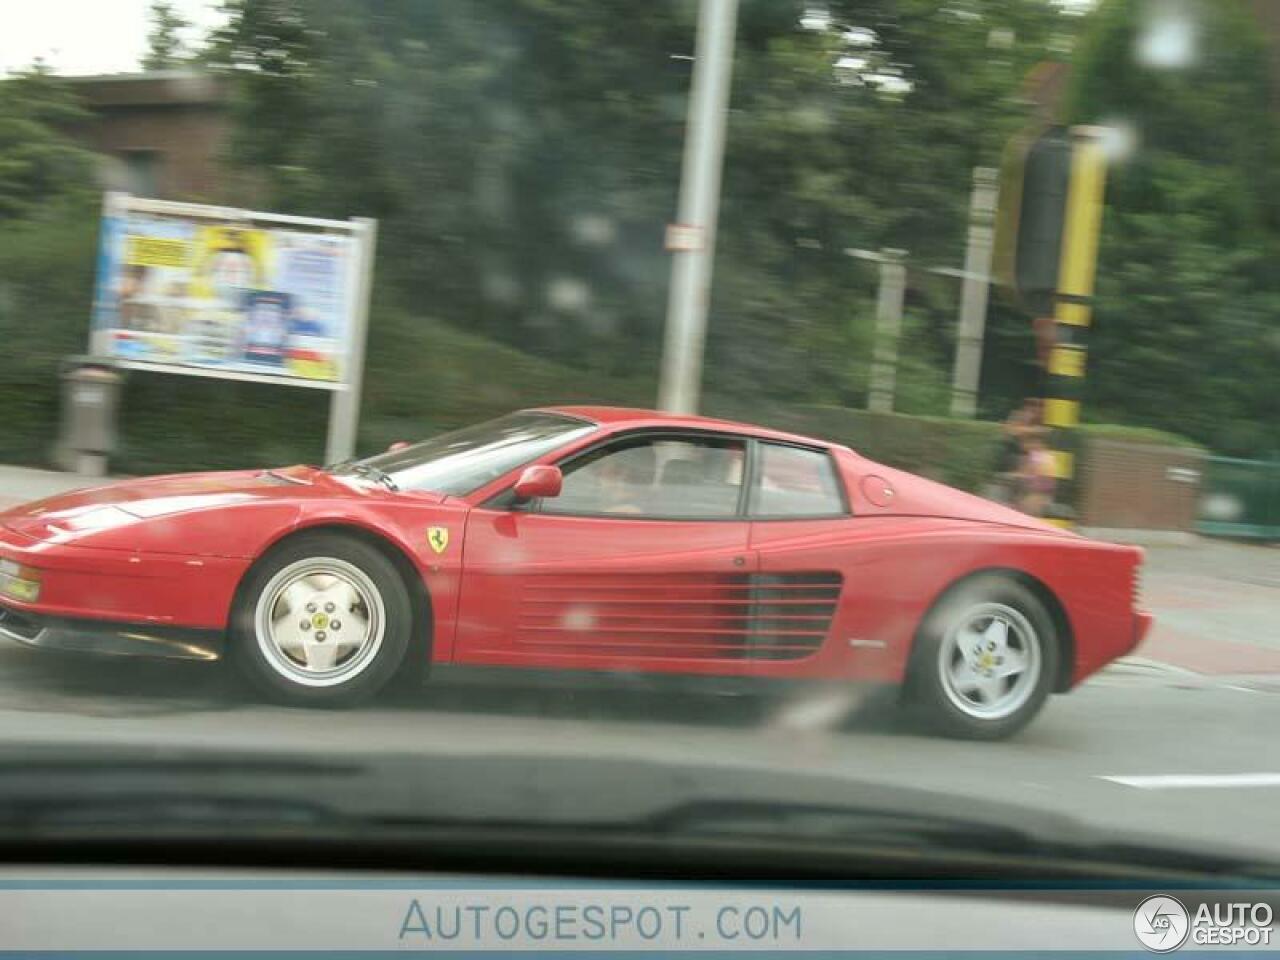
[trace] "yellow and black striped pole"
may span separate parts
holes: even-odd
[[[1051,442],[1057,481],[1052,522],[1062,526],[1074,526],[1078,440],[1077,430],[1087,366],[1087,335],[1091,324],[1097,260],[1101,230],[1107,168],[1101,128],[1077,125],[1069,130],[1072,148],[1054,315],[1053,341],[1047,355],[1043,423],[1052,429]]]

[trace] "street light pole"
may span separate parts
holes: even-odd
[[[673,255],[658,403],[662,410],[678,413],[696,413],[699,401],[707,314],[714,252],[738,0],[700,0],[695,57],[683,157],[677,223],[668,229],[667,245]]]
[[[868,409],[873,412],[890,413],[893,409],[906,283],[906,250],[884,248],[879,253],[880,277],[876,316],[876,336],[873,353],[868,402]]]
[[[952,384],[951,415],[957,418],[972,418],[976,415],[988,297],[994,238],[994,224],[998,191],[998,171],[988,167],[975,167],[970,208],[970,220]]]

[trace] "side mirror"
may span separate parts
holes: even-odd
[[[411,445],[408,441],[396,441],[387,448],[388,453],[396,452],[405,449]]]
[[[514,486],[514,492],[517,500],[526,501],[531,499],[555,497],[561,493],[563,479],[561,469],[552,465],[535,465],[525,469]]]

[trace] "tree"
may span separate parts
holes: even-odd
[[[1275,391],[1260,387],[1280,377],[1280,341],[1273,332],[1280,303],[1280,282],[1271,266],[1280,252],[1280,197],[1277,190],[1277,129],[1269,95],[1266,47],[1247,6],[1240,0],[1181,5],[1199,45],[1181,68],[1144,64],[1137,55],[1151,8],[1137,0],[1109,0],[1098,11],[1078,60],[1072,95],[1072,114],[1077,121],[1123,123],[1135,132],[1139,149],[1113,167],[1109,180],[1086,411],[1097,419],[1115,418],[1181,432],[1223,452],[1258,455],[1280,449],[1280,412]]]
[[[212,60],[239,78],[235,158],[267,179],[273,203],[292,212],[381,218],[379,277],[415,309],[560,360],[620,375],[656,373],[669,265],[660,237],[675,208],[697,7],[686,0],[510,0],[481,6],[466,0],[225,0],[226,23],[213,44]],[[802,29],[799,4],[746,0],[740,19],[707,372],[708,391],[758,397],[860,402],[868,363],[875,273],[842,255],[845,247],[904,246],[918,263],[960,263],[972,165],[995,162],[1004,137],[1026,114],[1014,95],[1028,66],[1047,55],[1048,39],[1078,23],[1033,0],[847,0],[831,3],[832,29]],[[947,382],[956,285],[912,273],[913,340],[906,347],[922,408],[939,412]],[[880,72],[897,69],[913,84],[909,93],[872,82],[850,83],[840,66],[852,27],[863,27]],[[988,41],[994,31],[1013,39],[996,50]]]
[[[1026,108],[1015,96],[1029,67],[1047,57],[1054,34],[1069,35],[1078,23],[1047,4],[994,0],[941,4],[927,0],[855,0],[830,6],[831,26],[801,34],[791,23],[739,45],[730,139],[710,357],[727,374],[742,372],[734,391],[763,388],[774,397],[855,404],[863,403],[871,349],[876,271],[843,255],[844,248],[898,247],[909,252],[908,301],[910,336],[903,338],[903,368],[913,383],[902,399],[910,412],[945,412],[959,286],[918,269],[930,265],[956,266],[963,257],[972,166],[994,163],[1007,136],[1025,122]],[[912,87],[905,95],[844,82],[834,67],[845,57],[866,59],[879,51]],[[742,294],[723,296],[721,291],[730,283],[742,286]],[[999,48],[990,45],[993,34],[1007,38]]]
[[[38,62],[28,70],[0,79],[0,223],[13,219],[51,217],[63,201],[82,196],[93,188],[93,155],[77,144],[67,132],[67,128],[84,117],[84,112],[72,92],[42,64]]]
[[[188,52],[183,33],[191,28],[191,22],[178,13],[173,3],[166,0],[153,0],[149,9],[150,28],[147,36],[148,50],[142,61],[144,70],[159,70],[170,69],[180,65],[187,59]]]

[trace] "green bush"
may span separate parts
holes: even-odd
[[[58,424],[58,370],[66,355],[85,352],[88,340],[97,231],[97,209],[69,205],[52,210],[50,219],[36,222],[6,222],[0,233],[0,336],[4,361],[0,366],[0,458],[6,462],[47,463]]]
[[[378,301],[371,315],[358,450],[363,453],[379,451],[395,440],[416,439],[525,406],[562,402],[650,403],[651,383],[602,377],[530,355]],[[97,209],[77,209],[40,223],[9,223],[0,235],[0,335],[5,347],[5,362],[0,365],[0,462],[50,465],[60,414],[59,370],[65,356],[86,352],[89,333],[97,236]],[[150,473],[323,460],[329,393],[321,390],[136,371],[127,372],[120,417],[120,444],[112,469],[124,473]]]
[[[479,336],[460,332],[432,319],[377,304],[371,316],[357,451],[364,454],[376,452],[399,440],[414,440],[523,407],[557,403],[646,403],[652,400],[648,383],[607,379],[537,358]],[[122,447],[115,461],[115,470],[140,473],[322,461],[330,393],[305,388],[166,375],[138,371],[130,373],[122,413]]]
[[[771,418],[779,427],[845,444],[868,458],[970,491],[980,490],[990,477],[996,458],[1001,435],[1001,425],[992,422],[878,413],[837,407],[804,406],[788,409]]]
[[[443,323],[379,297],[372,306],[358,450],[370,454],[397,440],[415,439],[527,406],[564,402],[652,405],[655,384],[648,378],[619,379],[549,361]],[[6,349],[0,372],[0,461],[48,466],[59,419],[59,368],[64,356],[84,352],[88,337],[96,243],[96,211],[86,207],[38,223],[10,224],[0,234],[0,333]],[[114,471],[134,474],[323,460],[329,393],[319,390],[135,371],[128,375],[122,400],[120,449],[113,461]],[[707,412],[843,442],[870,458],[969,490],[980,490],[992,471],[1000,439],[999,423],[869,412],[835,406],[788,406],[710,395],[705,404]],[[1182,446],[1189,440],[1151,429],[1090,424],[1081,428],[1083,435]]]

